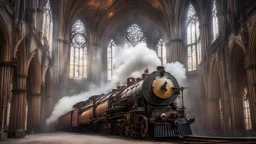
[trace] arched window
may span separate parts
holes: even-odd
[[[133,47],[137,45],[138,43],[142,42],[146,43],[146,39],[144,38],[143,33],[140,27],[136,24],[132,24],[127,30],[127,32],[125,34],[125,43],[129,45],[127,46],[133,46]]]
[[[188,63],[188,71],[191,71],[196,70],[198,65],[201,61],[201,44],[200,40],[199,23],[198,18],[196,14],[196,12],[191,3],[188,9],[186,24],[187,34],[187,45]]]
[[[112,40],[114,39],[111,39],[108,45],[107,52],[107,68],[108,80],[111,80],[113,75],[113,60],[115,56],[115,51],[116,45],[114,41]]]
[[[46,0],[46,3],[44,7],[43,24],[43,29],[42,33],[43,41],[44,44],[48,44],[49,45],[50,57],[52,52],[52,48],[53,32],[53,25],[52,12],[50,2],[50,0]]]
[[[216,1],[217,0],[213,0],[212,15],[212,30],[213,42],[219,35],[219,26],[217,14]]]
[[[161,38],[158,42],[157,47],[157,51],[159,59],[160,57],[161,63],[162,65],[166,64],[166,46],[162,39]]]
[[[244,117],[245,129],[247,130],[252,129],[251,117],[250,112],[249,102],[247,96],[247,92],[248,94],[247,89],[248,88],[244,88],[243,104],[244,112]]]
[[[88,40],[85,27],[81,20],[77,20],[73,25],[72,27],[71,34],[71,38],[70,57],[70,78],[80,79],[85,78],[87,78],[87,44]]]

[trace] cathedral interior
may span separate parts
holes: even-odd
[[[209,136],[236,136],[240,137],[251,136],[256,136],[256,0],[251,0],[0,0],[0,127],[1,139],[10,138],[22,138],[26,135],[56,131],[53,126],[47,126],[46,120],[51,116],[55,105],[62,97],[76,95],[89,90],[91,84],[98,85],[111,80],[113,75],[113,60],[116,54],[115,50],[120,49],[126,44],[134,47],[140,43],[144,43],[151,50],[155,51],[162,64],[177,62],[181,63],[186,70],[187,85],[188,89],[185,103],[188,107],[185,111],[195,114],[196,120],[192,127],[194,134]]]

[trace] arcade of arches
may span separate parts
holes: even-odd
[[[0,0],[0,130],[1,138],[7,135],[11,137],[24,137],[25,133],[29,134],[48,131],[52,131],[54,126],[47,127],[45,121],[50,116],[54,106],[62,96],[76,94],[89,89],[89,83],[98,84],[112,79],[114,66],[113,61],[117,49],[125,45],[134,46],[142,42],[149,48],[155,51],[162,64],[178,61],[183,64],[187,71],[189,101],[184,102],[188,106],[187,113],[196,113],[196,121],[193,127],[194,134],[207,135],[246,136],[255,135],[256,129],[256,0],[156,0],[18,0]]]

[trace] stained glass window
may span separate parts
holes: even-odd
[[[213,38],[213,42],[219,35],[219,26],[217,14],[216,1],[216,0],[213,1],[212,16],[212,26]]]
[[[70,57],[70,78],[80,79],[85,78],[87,78],[87,40],[86,29],[84,25],[81,20],[77,20],[73,25],[72,27],[71,34],[71,38]]]
[[[186,24],[187,32],[187,45],[188,67],[188,71],[191,71],[196,70],[198,65],[201,61],[201,45],[199,27],[199,23],[198,18],[196,14],[196,12],[191,3],[188,9]]]
[[[244,119],[245,129],[248,130],[252,129],[251,117],[250,113],[250,109],[249,102],[247,96],[247,92],[248,94],[247,89],[248,88],[244,88],[243,102],[244,114]]]
[[[111,80],[113,75],[113,60],[115,56],[115,51],[116,45],[114,41],[112,40],[114,39],[111,39],[108,45],[107,52],[107,68],[108,80]]]
[[[144,38],[143,33],[140,27],[136,24],[132,24],[127,30],[127,32],[125,34],[125,43],[129,45],[130,46],[135,46],[139,43],[142,42],[146,43],[146,39]]]
[[[166,46],[162,39],[161,38],[158,42],[157,47],[157,52],[159,59],[160,57],[161,63],[162,65],[166,64]]]
[[[53,25],[52,12],[50,2],[50,0],[46,0],[46,3],[44,7],[43,24],[43,29],[42,33],[43,41],[44,44],[48,44],[49,45],[50,57],[52,52],[52,48],[53,32]]]

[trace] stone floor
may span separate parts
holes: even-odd
[[[156,144],[154,143],[161,144],[174,144],[174,143],[159,141],[147,140],[143,140],[127,138],[115,136],[105,136],[89,134],[85,134],[65,133],[41,133],[43,134],[38,134],[28,135],[23,139],[8,139],[7,141],[1,142],[0,143],[3,144]]]

